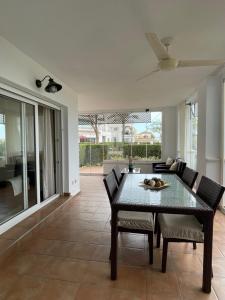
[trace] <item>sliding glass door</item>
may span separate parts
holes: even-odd
[[[55,109],[45,106],[43,106],[31,101],[23,99],[16,99],[0,94],[0,224],[10,219],[18,214],[55,195],[61,193],[62,187],[61,144],[61,125],[60,110]]]
[[[25,103],[0,95],[0,223],[3,222],[37,203],[36,180],[36,162],[35,139],[35,106],[31,104]]]

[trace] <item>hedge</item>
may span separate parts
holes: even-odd
[[[91,144],[91,147],[89,143],[80,143],[80,166],[96,165],[102,165],[103,160],[107,158],[107,155],[108,147],[104,145],[98,144]],[[91,164],[90,162],[91,159]]]
[[[159,144],[147,145],[147,146],[143,144],[136,145],[138,144],[132,144],[132,150],[130,145],[124,145],[123,149],[124,153],[124,157],[130,156],[135,157],[133,158],[138,157],[145,158],[146,156],[146,147],[147,149],[147,158],[153,157],[157,158],[161,158],[161,145]]]
[[[104,159],[120,159],[129,157],[131,154],[131,145],[127,144],[119,143],[116,144],[117,151],[113,151],[113,153],[110,153],[115,143],[96,144],[84,143],[80,143],[80,166],[98,165],[102,165]],[[156,158],[161,158],[161,144],[154,144],[152,145],[147,145],[147,158],[158,159]],[[132,144],[132,158],[146,158],[146,145],[142,144]]]

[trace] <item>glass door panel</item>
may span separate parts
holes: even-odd
[[[28,201],[27,206],[30,207],[36,204],[37,202],[37,196],[36,175],[36,157],[35,130],[35,108],[34,106],[29,104],[25,104],[25,111],[26,123],[25,121],[26,129],[26,150],[27,172],[27,177]]]
[[[0,223],[2,223],[28,208],[37,203],[37,200],[34,188],[33,196],[30,195],[36,180],[35,152],[34,115],[34,106],[0,95]],[[31,177],[31,166],[26,165],[28,161],[32,164],[33,162],[32,175]],[[28,120],[29,118],[30,134],[27,133]],[[29,154],[27,151],[29,148]]]
[[[53,109],[46,107],[38,106],[39,130],[39,149],[40,171],[40,196],[41,202],[56,194],[56,154],[55,147],[56,149],[55,137],[55,113]]]

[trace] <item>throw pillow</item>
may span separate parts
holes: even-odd
[[[172,158],[168,157],[166,161],[166,165],[172,165],[174,160]]]
[[[178,163],[176,162],[174,162],[171,166],[169,170],[174,171],[178,170],[177,169]]]

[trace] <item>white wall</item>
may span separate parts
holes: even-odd
[[[220,166],[221,138],[221,119],[222,97],[221,93],[222,91],[222,84],[221,80],[220,75],[215,75],[209,77],[199,89],[197,95],[197,100],[199,104],[198,109],[199,109],[198,130],[198,140],[197,163],[197,167],[200,176],[205,175],[219,182],[221,173]]]
[[[57,104],[62,107],[63,123],[63,161],[64,165],[63,176],[63,180],[64,192],[69,192],[73,194],[77,193],[80,189],[79,182],[79,155],[78,148],[77,125],[77,94],[70,88],[61,82],[64,88],[60,92],[53,94],[46,93],[43,89],[38,89],[35,84],[35,79],[41,79],[47,74],[52,75],[55,80],[59,82],[61,81],[53,75],[47,70],[22,52],[2,37],[0,37],[0,87],[13,91],[26,97],[31,98],[34,96],[46,101]]]
[[[197,153],[197,171],[199,172],[198,181],[199,181],[202,175],[205,175],[212,179],[222,183],[221,180],[221,159],[222,137],[222,95],[223,87],[222,89],[224,73],[221,70],[220,71],[208,77],[199,87],[195,92],[196,97],[195,98],[198,103],[198,130]],[[180,142],[182,139],[181,148],[185,146],[184,141],[180,135]],[[179,111],[179,118],[182,119],[182,113],[183,112]],[[182,130],[179,134],[182,135]]]

